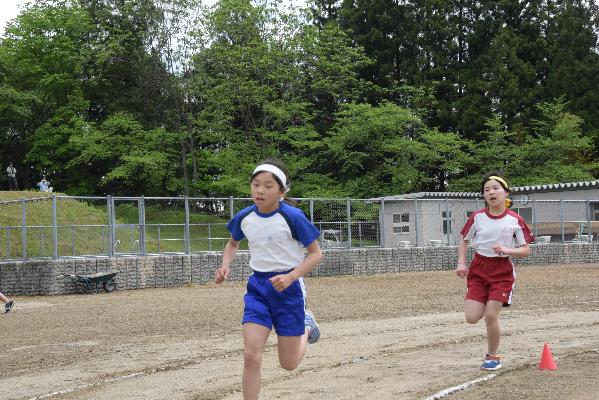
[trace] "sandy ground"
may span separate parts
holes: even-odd
[[[486,347],[484,323],[469,325],[464,322],[462,311],[465,282],[449,272],[409,273],[364,277],[318,278],[306,279],[309,307],[314,311],[322,331],[321,341],[311,346],[300,367],[294,372],[283,371],[277,363],[275,334],[271,335],[264,358],[261,399],[424,399],[442,398],[469,400],[484,398],[508,399],[597,399],[599,389],[599,265],[520,267],[514,305],[502,312],[502,353],[506,367],[494,374],[479,369]],[[240,385],[243,348],[240,323],[244,283],[227,283],[222,286],[210,285],[169,289],[152,289],[45,297],[17,297],[14,312],[0,315],[0,399],[241,399]],[[539,370],[537,366],[544,343],[549,343],[558,366],[556,371]],[[485,377],[489,379],[443,397],[434,395],[446,389]]]

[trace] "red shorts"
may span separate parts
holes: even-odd
[[[470,266],[467,278],[467,292],[465,298],[486,304],[488,300],[494,300],[502,302],[504,306],[509,306],[512,301],[512,295],[515,279],[515,271],[511,260],[507,257],[488,257],[475,253],[475,254]]]

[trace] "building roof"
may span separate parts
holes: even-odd
[[[572,182],[565,183],[545,184],[541,185],[521,186],[513,188],[512,193],[528,194],[529,193],[552,192],[556,192],[578,190],[583,190],[594,189],[599,188],[599,180],[592,180],[594,181]]]
[[[514,194],[525,194],[549,192],[557,192],[595,189],[599,188],[599,179],[592,181],[575,182],[535,185],[513,187],[511,193]],[[385,199],[386,201],[391,200],[422,199],[448,198],[461,199],[474,199],[483,197],[480,192],[417,192],[398,195],[387,196],[376,198],[376,200]]]
[[[481,193],[477,192],[418,192],[414,193],[410,193],[398,195],[388,196],[383,197],[386,201],[390,200],[422,199],[445,198],[451,198],[472,199],[481,197]],[[382,198],[377,198],[378,201]]]

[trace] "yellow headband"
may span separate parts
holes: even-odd
[[[490,180],[495,180],[503,184],[505,188],[509,188],[509,187],[506,181],[502,178],[498,176],[491,176],[487,179]]]

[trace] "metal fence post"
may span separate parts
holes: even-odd
[[[309,201],[309,206],[310,220],[313,224],[314,222],[314,205],[313,200],[311,197]]]
[[[161,251],[161,226],[159,223],[157,226],[157,252],[160,253]]]
[[[52,232],[53,254],[53,259],[58,259],[58,243],[57,220],[57,204],[56,195],[52,194]]]
[[[451,244],[452,221],[450,217],[449,210],[449,204],[447,196],[445,199],[446,212],[445,210],[446,224],[446,229],[447,245],[450,246]]]
[[[11,229],[12,228],[8,227],[6,229],[6,234],[7,252],[7,257],[10,258],[11,256]]]
[[[115,243],[114,220],[114,201],[111,195],[107,195],[107,206],[108,228],[108,252],[109,257],[114,257],[115,253],[114,245]]]
[[[72,256],[76,256],[76,241],[75,236],[76,234],[75,225],[71,225],[71,248]]]
[[[21,209],[22,213],[21,218],[22,216],[21,227],[21,237],[22,253],[22,257],[25,261],[27,258],[27,224],[26,219],[27,221],[26,215],[27,211],[26,210],[26,203],[25,198],[21,197]]]
[[[119,250],[120,240],[117,239],[117,233],[116,229],[118,228],[116,216],[116,211],[115,198],[111,196],[111,207],[112,213],[111,211],[112,227],[112,240],[114,244],[114,253],[115,257],[117,255]]]
[[[415,221],[415,246],[418,247],[419,247],[419,229],[418,206],[418,200],[414,198]]]
[[[146,236],[145,213],[145,200],[143,194],[139,200],[138,210],[139,214],[139,239],[140,245],[139,250],[141,255],[144,256],[146,255]]]
[[[185,226],[184,230],[185,248],[185,254],[190,254],[191,252],[190,239],[190,216],[189,197],[185,196],[184,204],[185,206]]]
[[[234,215],[235,215],[234,210],[234,200],[233,196],[230,196],[229,199],[230,215],[230,219],[233,219]]]
[[[347,215],[348,235],[348,248],[352,248],[352,243],[351,220],[351,202],[350,197],[346,198],[346,211]]]
[[[385,199],[381,197],[380,212],[380,226],[381,226],[380,230],[379,239],[380,243],[378,244],[383,248],[387,247],[386,246],[385,237]]]
[[[561,239],[563,244],[565,241],[565,232],[564,213],[564,206],[563,201],[564,200],[560,199],[560,217],[561,235]]]
[[[358,221],[358,233],[359,239],[358,246],[361,247],[362,247],[362,222],[360,221]]]
[[[592,235],[591,218],[590,199],[587,199],[586,202],[586,211],[587,215],[588,229],[587,228],[588,234],[588,241],[591,242],[592,242],[593,238]]]
[[[532,213],[533,229],[533,233],[536,238],[538,235],[538,230],[536,206],[536,200],[532,200]]]

